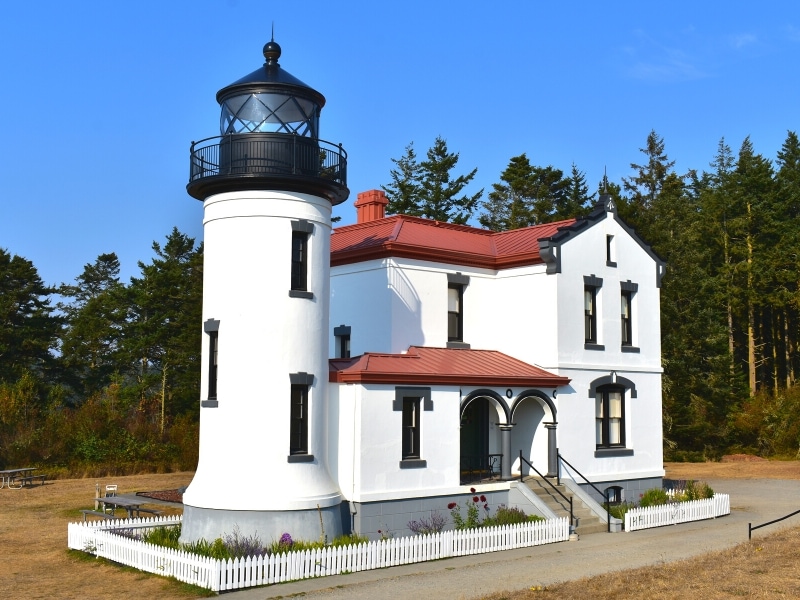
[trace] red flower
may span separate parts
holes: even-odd
[[[484,504],[484,508],[487,512],[489,509],[489,508],[488,504]]]
[[[480,501],[486,503],[487,501],[485,495],[481,495],[480,497]]]
[[[474,496],[472,500],[473,500],[474,503],[478,503],[479,501],[479,500],[478,496]]]
[[[452,509],[456,508],[457,504],[454,502],[452,502],[448,504],[448,509],[452,510]]]
[[[476,493],[476,489],[474,488],[470,488],[470,492],[474,494]]]

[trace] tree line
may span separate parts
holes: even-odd
[[[524,153],[511,159],[490,191],[469,191],[478,169],[457,175],[459,155],[439,136],[421,161],[410,143],[395,163],[385,187],[389,211],[458,223],[478,222],[484,228],[501,231],[588,214],[601,191],[615,198],[620,213],[668,264],[661,290],[665,457],[675,460],[713,458],[728,452],[750,452],[767,456],[796,457],[800,448],[800,392],[797,385],[800,303],[800,141],[789,131],[774,163],[755,151],[748,137],[736,153],[721,139],[706,169],[677,174],[660,135],[651,130],[629,175],[617,183],[603,179],[591,192],[584,173],[573,163],[567,173],[551,165],[537,167]],[[116,253],[101,254],[69,284],[45,285],[32,262],[0,248],[0,467],[34,464],[48,467],[51,472],[78,475],[195,468],[197,461],[203,248],[175,228],[162,243],[153,242],[154,257],[128,282],[122,282]]]
[[[116,253],[101,254],[93,263],[87,264],[72,284],[45,285],[32,262],[0,248],[0,466],[46,465],[51,474],[98,475],[145,470],[184,470],[196,467],[198,434],[199,361],[203,252],[193,239],[174,228],[163,243],[153,242],[154,258],[148,263],[138,262],[139,274],[126,283],[120,282],[120,264]]]
[[[800,326],[800,146],[796,133],[789,130],[774,162],[756,152],[748,136],[735,154],[722,138],[705,169],[677,173],[666,151],[664,139],[652,130],[640,150],[642,161],[630,163],[631,174],[615,184],[604,178],[591,194],[584,175],[574,163],[567,174],[553,166],[532,165],[525,153],[512,158],[485,200],[482,192],[463,193],[478,171],[474,169],[456,177],[453,173],[460,155],[450,151],[440,136],[420,162],[411,143],[402,157],[394,160],[390,182],[383,187],[389,200],[388,211],[466,224],[474,215],[484,228],[501,231],[585,215],[601,192],[610,194],[616,201],[619,213],[666,262],[668,270],[661,289],[664,431],[667,459],[712,459],[730,451],[796,458],[800,453],[800,391],[796,385]]]

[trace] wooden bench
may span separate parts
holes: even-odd
[[[39,475],[28,475],[18,478],[18,481],[20,481],[23,487],[26,483],[32,485],[33,485],[33,481],[38,479],[43,487],[45,481],[46,475],[41,474]]]
[[[118,518],[113,515],[106,513],[89,509],[82,509],[81,511],[83,514],[83,521],[86,522],[87,520],[87,515],[99,517],[105,519],[114,519]]]
[[[163,511],[154,509],[141,508],[137,508],[139,509],[136,509],[137,514],[140,513],[147,513],[155,515],[159,515],[163,513]]]

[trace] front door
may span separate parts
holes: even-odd
[[[484,398],[477,398],[468,404],[462,416],[460,433],[461,461],[461,475],[462,483],[468,483],[482,478],[487,470],[487,463],[489,451],[489,401]]]

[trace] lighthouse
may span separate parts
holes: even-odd
[[[332,205],[342,203],[350,194],[346,184],[346,153],[342,147],[319,139],[319,120],[325,97],[280,67],[281,47],[272,40],[263,47],[264,65],[222,89],[215,96],[221,108],[220,135],[191,143],[188,194],[204,203],[204,261],[199,465],[185,496],[182,541],[211,540],[226,534],[256,535],[266,544],[287,532],[295,539],[333,538],[343,531],[342,495],[328,471],[326,438],[328,373],[329,264]]]

